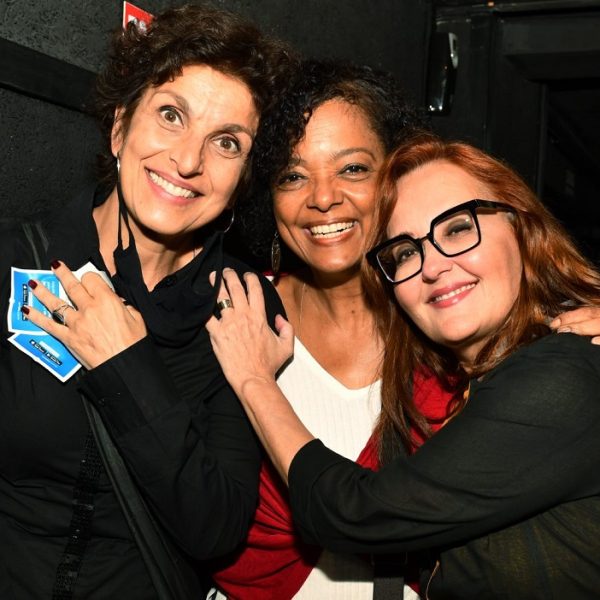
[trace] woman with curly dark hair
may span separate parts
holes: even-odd
[[[83,394],[100,415],[148,509],[165,534],[190,559],[208,559],[231,551],[244,539],[256,504],[260,451],[249,425],[212,352],[204,324],[216,309],[229,310],[228,302],[219,302],[208,275],[227,266],[240,271],[248,268],[223,253],[223,231],[232,220],[232,206],[248,180],[252,144],[261,118],[288,69],[288,51],[234,14],[195,6],[186,6],[157,15],[144,33],[131,24],[114,36],[107,68],[98,80],[98,110],[107,145],[100,184],[45,221],[36,246],[20,227],[1,232],[2,312],[9,310],[11,266],[32,269],[51,266],[71,300],[66,303],[32,278],[28,286],[53,317],[35,309],[25,285],[22,315],[62,342],[84,367],[85,373],[63,383],[9,342],[4,320],[0,364],[0,401],[2,405],[0,476],[1,598],[110,599],[156,599],[154,569],[145,563],[102,464],[79,393]],[[89,263],[107,274],[116,294],[97,273],[87,273],[78,280],[71,271]],[[282,309],[276,294],[264,279],[271,318]]]
[[[239,201],[245,233],[256,254],[273,254],[274,283],[296,332],[295,360],[280,374],[279,383],[304,423],[345,456],[375,468],[379,462],[371,434],[380,409],[379,374],[382,344],[360,282],[360,266],[376,203],[375,180],[385,156],[405,135],[424,125],[424,118],[410,105],[391,76],[368,68],[337,62],[308,60],[302,64],[286,93],[262,122],[256,145],[255,164],[261,190]],[[335,554],[302,544],[293,527],[285,488],[270,463],[265,462],[261,474],[259,507],[245,549],[214,575],[216,583],[231,598],[284,600],[289,598],[370,599],[373,595],[373,568],[367,557]],[[444,396],[428,387],[433,399],[442,401]],[[415,595],[407,588],[407,598]]]

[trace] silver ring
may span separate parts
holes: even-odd
[[[217,307],[218,307],[220,311],[222,311],[227,308],[233,308],[233,304],[231,300],[229,298],[225,298],[217,302]]]
[[[66,325],[64,314],[67,309],[74,309],[70,304],[64,303],[51,312],[51,315],[54,321],[64,326]]]

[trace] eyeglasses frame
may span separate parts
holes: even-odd
[[[374,247],[366,253],[367,262],[382,274],[389,283],[397,285],[413,278],[421,272],[424,264],[424,255],[423,242],[428,239],[436,250],[446,257],[453,257],[461,255],[474,249],[481,243],[481,231],[476,212],[478,208],[484,208],[496,210],[503,210],[515,213],[516,209],[509,205],[501,202],[479,199],[473,199],[457,205],[441,213],[431,221],[429,232],[424,237],[414,238],[407,234],[401,234],[383,242]],[[433,232],[437,224],[453,214],[464,210],[468,211],[472,217],[478,233],[478,240],[476,244],[465,250],[455,253],[446,253],[436,242],[433,236]],[[394,280],[388,276],[379,260],[378,253],[388,247],[394,245],[403,240],[409,240],[415,244],[419,251],[421,259],[421,268],[414,274],[398,281]]]

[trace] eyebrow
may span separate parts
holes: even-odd
[[[155,91],[157,92],[153,95],[167,95],[174,99],[183,109],[189,112],[189,104],[186,99],[182,96],[168,90],[161,90],[163,89]]]
[[[255,137],[255,132],[237,123],[226,123],[219,129],[225,132],[236,133],[245,133],[252,139]],[[167,90],[158,90],[155,95],[164,94],[169,96],[175,100],[181,107],[185,111],[189,113],[190,111],[190,106],[187,100],[182,96],[174,92]]]
[[[224,131],[232,133],[246,133],[250,138],[254,138],[255,132],[239,124],[233,123],[223,125],[221,129]]]
[[[350,155],[358,153],[363,153],[367,154],[374,160],[378,159],[373,152],[369,148],[365,147],[352,147],[350,148],[345,148],[339,151],[332,154],[331,157],[334,160]],[[302,166],[306,164],[305,160],[297,156],[292,156],[288,166],[292,167],[301,165]]]
[[[369,148],[365,147],[350,147],[352,148],[347,148],[333,154],[332,157],[335,159],[350,155],[350,154],[361,153],[366,153],[374,159],[376,159],[375,155]]]
[[[402,231],[398,233],[396,233],[393,235],[387,235],[386,233],[386,241],[402,236],[407,236],[411,238],[416,240],[419,236],[415,236],[414,232],[406,231]]]

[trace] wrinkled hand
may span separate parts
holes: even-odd
[[[32,308],[27,312],[27,318],[64,344],[84,367],[91,370],[145,337],[146,328],[140,312],[123,302],[97,273],[85,273],[79,281],[68,268],[62,263],[53,270],[74,306],[61,311],[65,321],[64,325]],[[34,294],[50,312],[65,304],[63,300],[54,295],[44,286],[33,281],[30,285]]]
[[[233,306],[222,308],[220,320],[212,316],[206,325],[214,351],[227,379],[241,400],[246,384],[255,380],[274,381],[276,373],[292,355],[294,336],[292,327],[280,314],[275,318],[276,334],[267,323],[263,293],[258,277],[254,274],[248,273],[243,276],[248,292],[246,293],[235,271],[226,268],[223,272],[223,280],[218,296],[219,301],[230,299]]]
[[[579,335],[592,336],[592,343],[596,344],[600,344],[600,307],[583,307],[561,313],[550,323],[550,327],[560,333],[567,332],[571,332]]]

